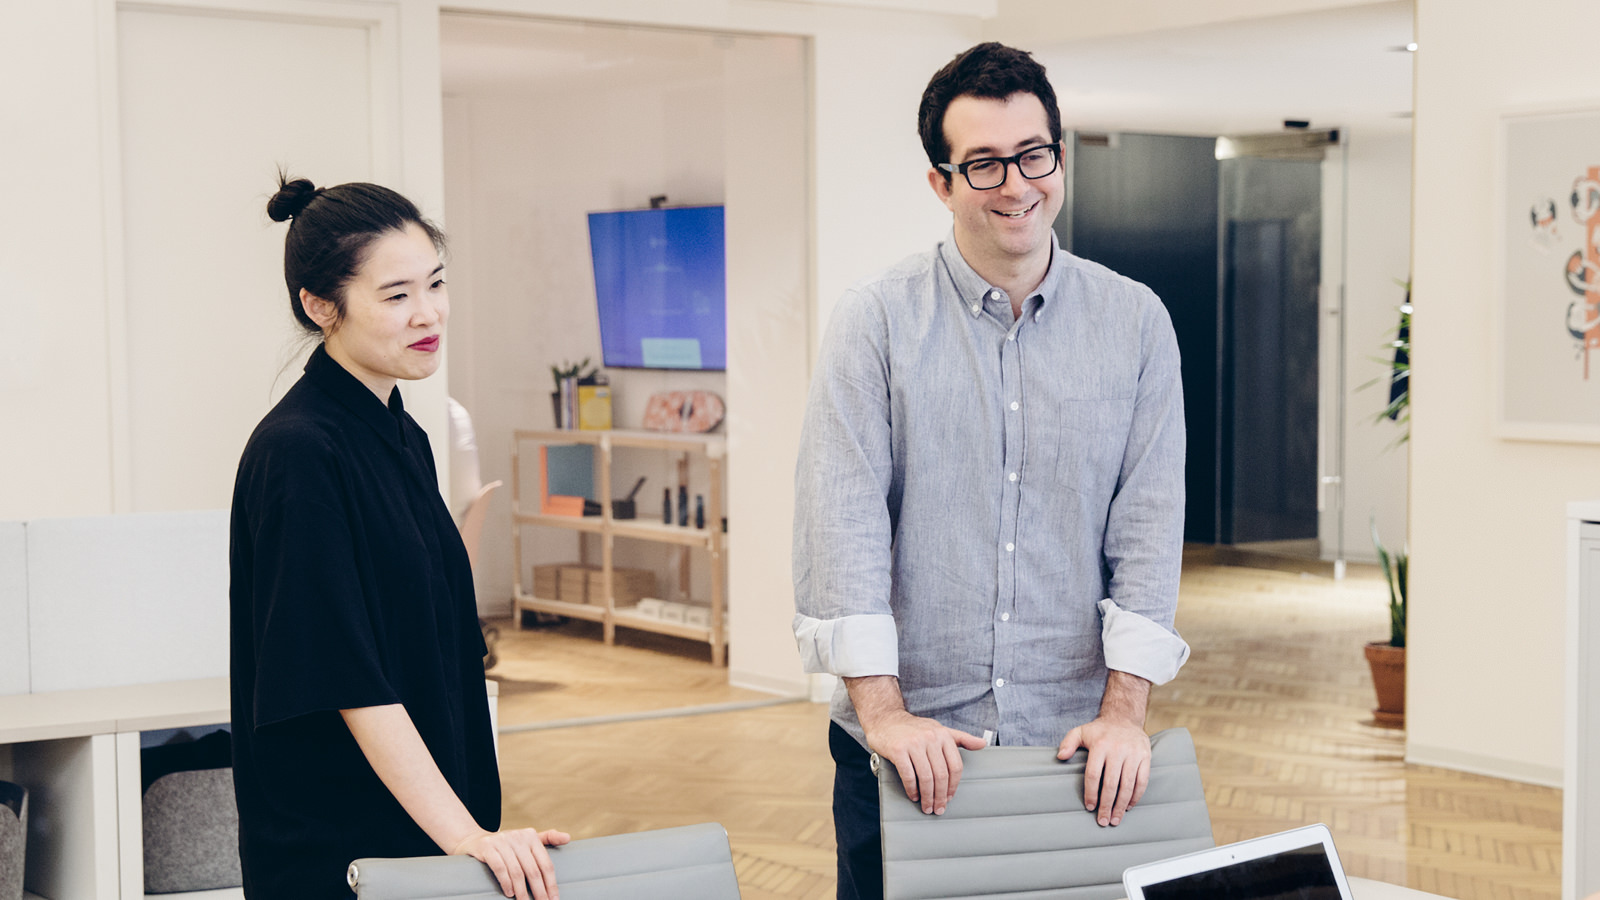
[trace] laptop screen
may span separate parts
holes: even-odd
[[[1142,888],[1145,900],[1340,900],[1341,894],[1323,845],[1319,843],[1275,854],[1242,861],[1158,883],[1147,884]]]

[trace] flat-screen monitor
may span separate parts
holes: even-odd
[[[589,213],[588,219],[604,366],[611,368],[722,370],[726,368],[725,270],[724,210],[722,205]]]

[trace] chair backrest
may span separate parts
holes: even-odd
[[[469,559],[469,563],[475,570],[479,546],[491,495],[504,483],[498,480],[482,486],[467,507],[462,516],[459,528]]]
[[[716,823],[704,824],[579,840],[549,850],[562,900],[739,900],[740,895],[726,831]],[[359,900],[505,900],[487,866],[468,856],[394,859],[359,859],[351,864],[348,878]]]
[[[1191,737],[1185,729],[1171,729],[1152,736],[1152,769],[1146,794],[1117,827],[1102,827],[1082,803],[1086,753],[1081,751],[1067,762],[1056,760],[1054,747],[996,747],[962,753],[963,769],[959,789],[942,816],[926,815],[907,798],[895,767],[884,762],[879,767],[885,900],[936,900],[983,895],[1027,896],[1031,900],[1097,900],[1123,897],[1122,872],[1127,867],[1215,846]]]

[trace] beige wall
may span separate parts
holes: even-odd
[[[1416,337],[1411,502],[1412,591],[1408,699],[1408,760],[1560,785],[1563,737],[1564,503],[1600,496],[1600,446],[1501,440],[1494,435],[1492,400],[1497,121],[1504,112],[1551,104],[1600,106],[1591,39],[1580,24],[1594,19],[1591,0],[1546,0],[1512,5],[1488,0],[1418,0],[1417,31],[1414,260]]]
[[[120,512],[226,508],[236,461],[251,428],[298,373],[274,380],[294,350],[281,278],[282,226],[270,227],[263,210],[280,162],[319,181],[372,177],[395,186],[434,216],[439,209],[436,13],[420,14],[416,4],[278,0],[249,3],[200,3],[124,8],[97,0],[7,5],[0,14],[0,80],[29,88],[4,92],[6,137],[0,153],[14,188],[0,232],[7,358],[0,366],[0,520]],[[409,408],[437,440],[444,435],[443,378],[404,387]]]
[[[1362,5],[1372,0],[1206,0],[1126,0],[1110,3],[1099,0],[1001,0],[998,17],[985,23],[984,38],[1028,47],[1061,41],[1193,26]]]

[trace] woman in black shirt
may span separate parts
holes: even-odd
[[[546,846],[566,843],[566,833],[528,829],[500,831],[500,785],[482,673],[483,647],[466,550],[440,494],[427,436],[403,408],[396,380],[424,378],[436,371],[448,304],[440,259],[442,236],[404,197],[377,185],[354,183],[324,189],[284,177],[267,210],[275,221],[289,220],[284,275],[294,315],[305,330],[321,339],[300,380],[256,428],[240,461],[232,507],[231,539],[232,693],[234,755],[245,893],[250,898],[350,897],[344,873],[353,858],[468,854],[490,865],[507,897],[557,897]]]

